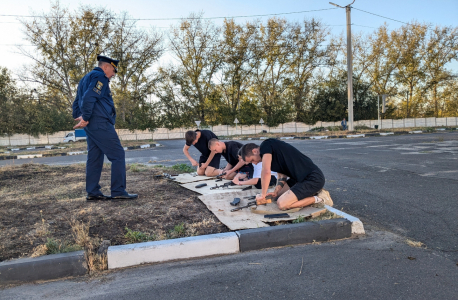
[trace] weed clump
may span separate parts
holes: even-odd
[[[172,169],[176,171],[188,173],[195,172],[195,168],[193,168],[193,167],[183,163],[179,164],[176,164],[172,166]]]
[[[136,243],[143,242],[152,241],[156,240],[156,236],[151,236],[145,233],[138,231],[134,231],[130,229],[126,226],[125,229],[127,231],[124,237],[127,239],[128,239],[129,243]]]

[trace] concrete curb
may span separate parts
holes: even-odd
[[[327,205],[325,205],[325,207],[328,211],[332,212],[341,217],[351,222],[351,233],[357,235],[364,235],[365,233],[364,227],[362,222],[357,218]]]
[[[143,264],[147,263],[162,262],[173,260],[193,258],[216,255],[239,253],[239,240],[236,233],[232,232],[223,233],[200,236],[182,238],[176,239],[117,246],[110,246],[107,253],[108,263],[108,269],[113,269]]]
[[[240,240],[240,252],[283,246],[326,241],[351,237],[351,222],[345,219],[333,219],[314,222],[307,222],[296,224],[292,224],[253,229],[242,230],[236,232]]]
[[[27,258],[14,260],[0,263],[0,284],[8,284],[28,282],[43,280],[48,280],[61,278],[71,276],[79,276],[87,274],[88,271],[84,251],[73,252],[60,254],[47,255],[35,258]]]
[[[33,158],[49,157],[58,156],[65,156],[78,155],[87,154],[87,151],[74,151],[76,152],[56,153],[46,153],[36,154],[24,155],[4,156],[0,156],[0,160],[22,159]],[[124,151],[138,149],[144,148],[157,147],[163,146],[160,144],[148,144],[139,146],[124,147]],[[26,148],[17,148],[17,150],[26,150]],[[58,149],[57,147],[53,147],[51,148],[46,148],[49,149]],[[34,147],[37,148],[45,148],[43,147]],[[64,147],[58,147],[61,148],[66,148]]]

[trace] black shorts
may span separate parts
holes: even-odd
[[[239,170],[236,171],[239,173],[244,173],[246,174],[248,178],[252,178],[254,170],[253,166],[250,164],[242,166]]]
[[[271,179],[269,185],[270,186],[272,186],[276,184],[277,180],[275,176],[273,175],[271,175]],[[258,189],[262,189],[261,180],[261,178],[258,178],[258,182],[255,185],[256,188]]]
[[[212,168],[218,169],[220,168],[220,164],[221,154],[217,152],[209,164],[209,167],[214,167]],[[199,166],[207,161],[208,157],[201,155],[199,161]]]
[[[301,182],[297,182],[291,178],[286,181],[291,190],[296,196],[299,200],[316,195],[323,187],[325,183],[325,178],[321,170],[317,169],[307,176],[305,180]]]

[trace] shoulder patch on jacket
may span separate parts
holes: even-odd
[[[100,92],[102,90],[103,84],[102,82],[98,81],[96,84],[95,88],[99,90]]]
[[[93,89],[94,93],[95,92],[100,95],[101,95],[101,91],[99,90],[95,87]]]

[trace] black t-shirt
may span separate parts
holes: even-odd
[[[208,130],[196,130],[196,132],[200,132],[201,134],[200,138],[194,146],[200,151],[202,155],[208,158],[210,156],[211,152],[208,147],[208,142],[213,138],[217,138],[217,137],[212,131]],[[188,146],[193,146],[191,145],[185,144]]]
[[[239,161],[238,156],[238,152],[241,147],[244,146],[240,143],[235,141],[228,141],[230,142],[225,142],[226,146],[226,150],[222,153],[222,155],[230,165],[232,165],[233,168]]]
[[[290,144],[276,139],[267,139],[260,144],[260,153],[261,157],[265,154],[272,154],[271,171],[277,172],[286,175],[296,181],[301,182],[305,180],[307,176],[311,174],[315,170],[319,169],[313,162],[312,160]]]

